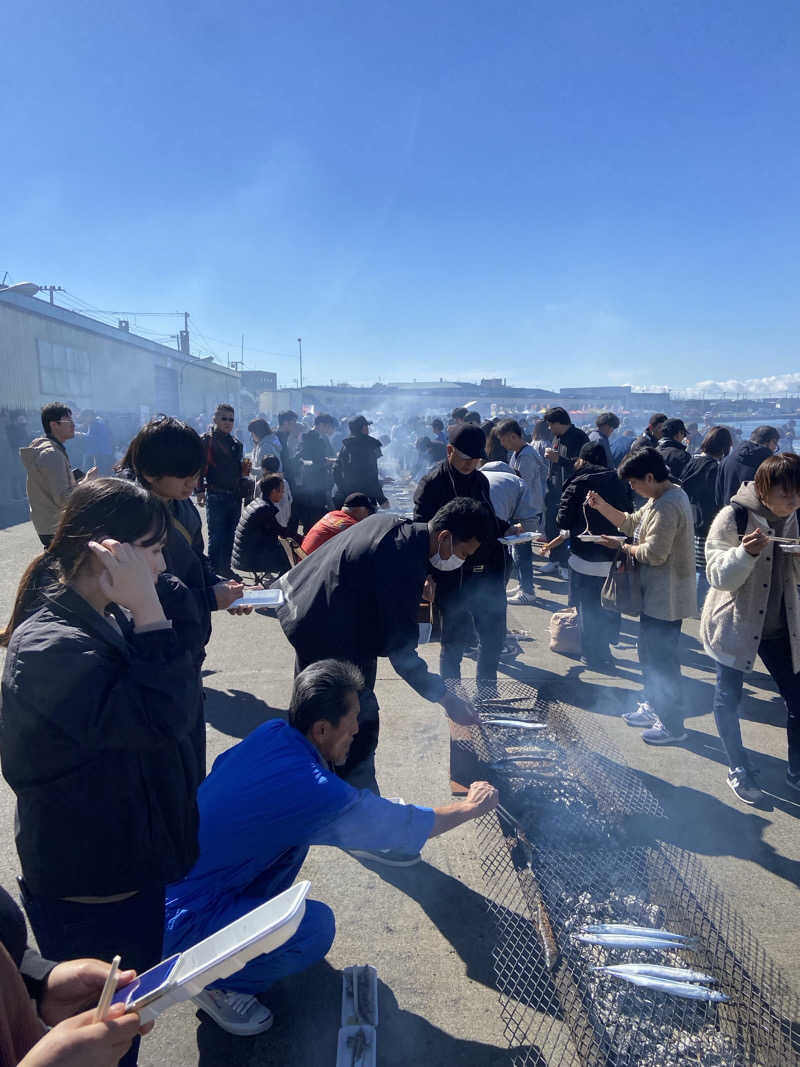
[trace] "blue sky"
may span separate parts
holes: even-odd
[[[513,383],[545,386],[615,383],[688,385],[700,380],[780,374],[798,368],[799,297],[800,9],[794,2],[600,2],[382,2],[252,4],[41,3],[5,12],[0,42],[5,204],[0,230],[0,277],[58,284],[96,309],[191,312],[198,347],[224,357],[244,332],[247,366],[275,370],[287,385],[296,374],[296,338],[302,335],[306,382],[501,375]],[[158,334],[177,331],[179,320],[142,317],[137,325]]]

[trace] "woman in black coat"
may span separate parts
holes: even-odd
[[[2,681],[0,748],[3,774],[17,796],[17,846],[23,873],[23,902],[42,954],[53,959],[122,957],[123,966],[143,971],[161,959],[165,885],[186,875],[198,855],[196,792],[201,777],[192,737],[199,704],[199,679],[192,652],[197,616],[190,593],[175,579],[163,586],[163,602],[156,586],[164,566],[162,548],[169,522],[164,504],[134,483],[118,479],[100,479],[78,486],[71,494],[50,548],[31,564],[22,579],[10,623],[0,637],[8,649]],[[136,1048],[122,1062],[135,1063]]]
[[[619,532],[595,510],[584,506],[587,494],[591,489],[601,494],[604,499],[613,498],[620,511],[631,507],[630,487],[613,471],[605,466],[605,451],[600,444],[592,442],[582,446],[573,474],[563,486],[556,522],[559,535],[548,547],[569,539],[570,604],[577,606],[580,622],[583,662],[594,669],[607,670],[615,665],[609,646],[616,639],[619,628],[619,615],[604,609],[601,603],[601,592],[615,555],[614,551],[596,542],[583,541],[580,536],[587,530],[594,535],[615,535]]]

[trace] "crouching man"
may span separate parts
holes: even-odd
[[[333,767],[343,763],[358,729],[359,695],[364,686],[363,676],[351,663],[327,659],[308,666],[295,678],[288,723],[276,719],[263,724],[237,745],[219,756],[198,793],[200,857],[188,876],[167,889],[165,956],[186,949],[292,885],[312,844],[337,846],[370,861],[404,867],[420,861],[419,853],[426,840],[496,808],[498,792],[486,782],[474,782],[465,800],[436,808],[394,803],[365,790],[357,790],[335,774]],[[272,1013],[256,998],[279,979],[307,968],[325,956],[333,941],[336,923],[330,907],[310,899],[296,934],[277,951],[257,957],[235,974],[211,986],[193,999],[226,1032],[241,1035],[261,1033],[272,1025]]]

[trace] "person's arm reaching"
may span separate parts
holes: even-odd
[[[445,806],[434,808],[434,822],[430,837],[444,833],[466,822],[479,817],[495,809],[499,802],[499,791],[489,783],[484,781],[472,782],[466,797],[463,801],[457,801]]]
[[[486,782],[474,782],[465,799],[432,809],[411,804],[399,804],[373,794],[367,790],[353,791],[353,801],[313,834],[309,843],[329,845],[346,849],[387,849],[412,854],[419,852],[428,838],[448,831],[495,808],[500,800],[496,789]]]

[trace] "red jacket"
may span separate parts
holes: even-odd
[[[302,551],[308,555],[337,534],[358,522],[354,517],[343,510],[333,510],[325,515],[315,524],[311,528],[304,538],[301,547]]]

